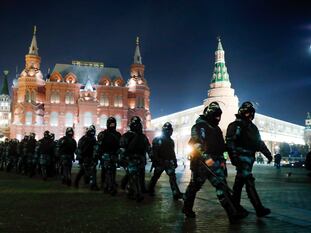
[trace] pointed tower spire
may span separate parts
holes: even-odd
[[[1,92],[0,94],[3,95],[9,95],[9,91],[8,84],[7,75],[8,77],[9,72],[8,70],[4,70],[3,72],[4,76],[2,85]]]
[[[140,45],[139,37],[137,35],[136,42],[136,47],[134,57],[134,64],[142,64],[142,58],[140,53],[140,49],[139,45]]]
[[[33,38],[32,39],[31,44],[29,48],[29,54],[34,55],[38,55],[38,50],[39,50],[37,45],[36,34],[36,26],[34,26]]]
[[[215,52],[215,66],[212,78],[212,83],[226,82],[230,83],[229,76],[228,71],[227,73],[227,68],[225,64],[225,52],[224,52],[220,37],[217,37],[218,44],[217,49]]]

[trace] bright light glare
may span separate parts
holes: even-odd
[[[187,145],[185,149],[186,154],[190,154],[192,152],[193,148],[189,145]]]
[[[161,131],[157,131],[159,132],[156,132],[155,137],[159,137],[162,136],[162,132]]]

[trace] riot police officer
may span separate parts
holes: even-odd
[[[128,198],[135,199],[139,202],[143,200],[144,198],[142,194],[145,189],[145,175],[146,155],[150,150],[150,144],[147,137],[143,133],[143,128],[141,120],[137,115],[131,118],[129,126],[130,126],[130,130],[123,135],[120,140],[121,160],[127,164],[126,169],[126,173],[128,178],[127,191]]]
[[[117,124],[115,117],[109,117],[106,123],[107,129],[103,131],[98,134],[98,140],[96,153],[96,157],[100,160],[101,168],[101,186],[105,192],[112,194],[110,195],[115,195],[117,191],[116,182],[116,169],[118,160],[118,156],[117,152],[119,151],[121,134],[116,130]]]
[[[27,174],[31,177],[35,175],[37,166],[38,164],[38,159],[35,152],[37,141],[35,138],[35,133],[30,133],[29,138],[24,145],[24,152],[27,157]]]
[[[62,176],[62,182],[63,184],[67,184],[69,187],[71,184],[71,175],[72,163],[75,159],[74,158],[74,154],[76,150],[77,146],[76,140],[72,137],[74,137],[74,131],[72,127],[68,127],[66,130],[65,136],[59,139],[56,146],[56,156],[60,158],[60,164],[61,168],[60,168]]]
[[[230,123],[227,130],[226,141],[229,155],[232,163],[236,168],[237,171],[233,188],[234,194],[234,198],[239,204],[240,202],[242,189],[245,184],[246,188],[246,191],[250,200],[256,211],[257,217],[262,217],[271,213],[270,209],[264,207],[261,202],[255,187],[255,178],[253,177],[252,170],[253,164],[255,160],[255,152],[260,150],[268,160],[268,164],[273,160],[270,152],[263,141],[262,141],[257,127],[252,122],[255,115],[255,109],[251,102],[244,102],[239,109],[234,122]]]
[[[44,137],[38,141],[36,151],[38,159],[39,157],[39,162],[41,173],[43,180],[46,180],[48,175],[50,175],[50,168],[54,155],[54,144],[49,131],[45,131],[44,133]]]
[[[196,213],[192,210],[196,194],[200,190],[206,179],[216,188],[216,193],[221,205],[225,210],[231,223],[235,222],[238,218],[246,217],[247,213],[240,213],[237,208],[230,193],[230,189],[227,185],[225,175],[225,160],[223,154],[225,151],[225,144],[222,132],[218,125],[220,121],[222,112],[217,102],[211,102],[204,110],[203,115],[200,115],[195,124],[191,130],[191,138],[189,142],[193,149],[191,156],[191,162],[190,166],[192,173],[191,180],[185,192],[183,212],[187,217],[194,218]]]
[[[86,132],[84,136],[82,136],[78,142],[77,160],[79,160],[80,169],[75,179],[75,180],[74,184],[77,189],[79,186],[79,182],[82,176],[84,176],[89,179],[90,189],[93,190],[99,190],[97,186],[96,179],[96,171],[97,159],[95,162],[93,157],[94,153],[94,149],[96,145],[96,140],[95,133],[96,135],[96,130],[94,125],[90,125],[92,126],[88,127]]]
[[[163,171],[165,171],[169,177],[169,180],[174,199],[177,200],[182,197],[182,193],[180,191],[176,181],[176,177],[175,170],[177,167],[177,162],[176,155],[174,149],[174,142],[171,137],[173,130],[172,125],[167,121],[162,128],[162,135],[153,139],[152,146],[152,151],[151,156],[152,164],[152,168],[154,168],[154,173],[150,181],[148,189],[151,196],[153,196],[155,191],[154,188]]]
[[[8,161],[6,169],[7,172],[10,172],[15,166],[16,168],[18,157],[18,140],[16,139],[11,139],[8,144],[7,151]]]

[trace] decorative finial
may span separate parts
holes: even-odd
[[[34,30],[33,35],[36,35],[36,31],[37,31],[36,25],[34,25]]]
[[[50,74],[50,68],[49,66],[47,73]]]
[[[219,36],[217,36],[217,41],[220,42],[221,42],[221,37]]]
[[[136,39],[136,45],[139,45],[139,36],[137,36]]]
[[[311,119],[310,112],[307,112],[307,119]]]

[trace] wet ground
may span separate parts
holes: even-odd
[[[43,181],[38,178],[32,179],[22,176],[0,172],[0,232],[10,233],[21,232],[148,232],[283,232],[311,232],[311,178],[307,176],[307,170],[296,168],[283,168],[278,170],[271,166],[260,165],[254,167],[257,189],[265,206],[271,208],[272,214],[268,217],[257,219],[244,191],[242,198],[242,203],[251,213],[247,218],[242,220],[239,224],[232,225],[228,222],[225,212],[219,204],[214,190],[208,182],[203,187],[198,194],[194,208],[197,214],[197,219],[186,219],[181,212],[182,201],[173,201],[167,176],[163,174],[157,185],[155,197],[146,196],[142,204],[127,199],[124,193],[121,189],[115,197],[100,192],[91,192],[85,186],[78,189],[65,187],[57,180]],[[189,168],[179,168],[177,172],[180,189],[185,190],[190,178]],[[229,166],[229,185],[232,186],[234,171],[233,167]],[[122,171],[119,171],[118,181],[122,175]],[[147,171],[147,181],[151,176]],[[290,171],[292,175],[288,175]]]

